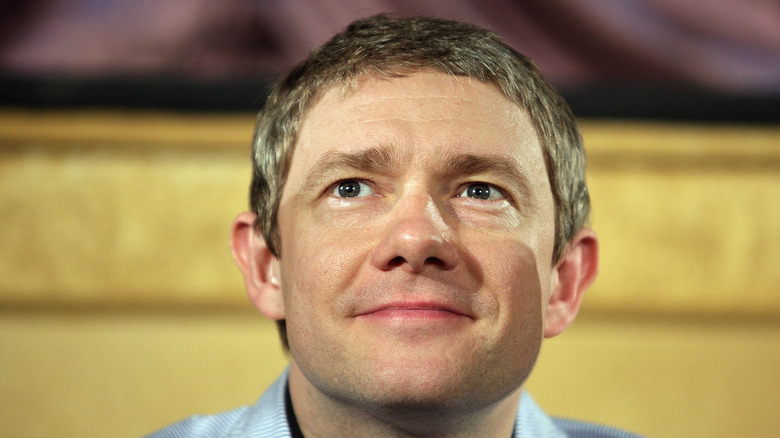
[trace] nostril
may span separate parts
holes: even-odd
[[[401,256],[397,256],[395,257],[389,261],[388,266],[388,267],[392,268],[400,266],[404,263],[405,263],[405,259]]]
[[[442,260],[436,257],[429,257],[425,259],[425,264],[430,265],[432,265],[443,268],[446,266],[446,263]]]

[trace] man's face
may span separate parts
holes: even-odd
[[[554,205],[539,141],[527,113],[504,97],[494,85],[428,71],[402,78],[364,77],[354,91],[330,90],[309,110],[301,126],[278,216],[282,254],[279,265],[293,373],[300,371],[312,389],[339,400],[415,406],[446,403],[457,405],[494,403],[516,390],[526,380],[538,355],[552,276],[551,261],[554,238]]]

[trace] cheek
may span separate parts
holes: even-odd
[[[508,311],[525,321],[541,315],[541,303],[546,291],[543,280],[540,274],[535,255],[530,249],[523,246],[522,250],[514,253],[515,259],[510,262],[512,266],[505,271],[514,273],[505,279],[506,283],[512,285],[507,298],[507,305]]]
[[[295,240],[299,242],[299,246],[294,248],[289,246],[290,250],[282,258],[283,291],[285,303],[287,336],[292,357],[303,370],[314,370],[327,366],[326,362],[338,361],[339,355],[333,352],[349,350],[348,338],[343,331],[343,313],[339,307],[340,299],[344,291],[349,289],[351,279],[356,277],[357,268],[355,253],[318,236],[299,235]],[[323,350],[322,345],[329,345],[328,349]],[[333,368],[341,366],[334,363]]]
[[[517,375],[526,376],[530,373],[540,351],[543,334],[544,309],[542,305],[542,298],[546,293],[542,276],[537,269],[535,253],[526,247],[522,248],[514,254],[517,258],[513,267],[516,274],[513,278],[505,280],[513,286],[507,293],[501,315],[505,322],[504,347],[508,354],[511,365],[517,369]]]
[[[282,270],[283,288],[288,324],[293,321],[297,324],[312,325],[314,321],[323,319],[327,316],[337,314],[335,307],[342,292],[348,289],[365,259],[365,240],[352,237],[343,233],[334,233],[315,221],[288,227],[281,232],[282,252],[281,264]]]
[[[480,360],[486,363],[491,363],[493,368],[504,370],[509,386],[516,387],[523,383],[532,370],[540,351],[543,335],[543,314],[540,297],[544,294],[543,280],[537,267],[536,251],[526,242],[504,238],[483,244],[480,258],[473,254],[483,267],[484,281],[482,285],[482,295],[487,312],[480,331],[483,335],[479,342],[487,348],[479,352]]]
[[[502,328],[499,335],[507,339],[514,339],[527,336],[535,331],[541,331],[543,313],[542,302],[549,290],[549,282],[546,276],[550,269],[542,270],[540,266],[547,262],[539,260],[538,248],[533,247],[532,243],[516,240],[506,239],[482,246],[482,256],[475,255],[475,259],[480,260],[483,267],[484,289],[489,292],[486,298],[490,300],[497,326]]]

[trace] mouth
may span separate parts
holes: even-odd
[[[465,318],[474,319],[467,312],[449,304],[433,302],[394,302],[381,305],[360,313],[355,317],[364,318],[396,320],[432,320],[455,319]]]

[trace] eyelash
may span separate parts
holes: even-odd
[[[328,194],[339,199],[362,198],[376,194],[373,184],[369,181],[363,179],[357,178],[345,178],[347,179],[342,179],[330,185],[327,191]],[[348,196],[342,196],[336,195],[342,185],[350,182],[356,182],[362,186],[366,186],[372,192],[368,194],[363,196],[356,196],[352,197]],[[358,195],[361,194],[359,190]]]
[[[471,199],[488,201],[509,200],[509,197],[505,190],[493,184],[479,181],[473,181],[461,185],[458,189],[457,199],[465,197]],[[474,186],[478,185],[486,186],[488,190],[488,198],[482,198],[465,195],[463,194]],[[498,195],[498,197],[493,197],[494,193]]]
[[[458,186],[455,198],[465,198],[477,201],[503,201],[513,202],[511,198],[505,190],[493,184],[480,181],[472,181]],[[327,192],[330,196],[339,199],[349,199],[353,198],[358,199],[376,195],[376,188],[373,182],[359,178],[347,178],[336,181],[328,187]],[[342,184],[353,182],[360,184],[360,189],[355,196],[343,196],[343,193],[338,192]],[[466,195],[465,192],[475,185],[482,185],[488,188],[488,198],[482,198]],[[370,192],[361,196],[363,186],[367,187]],[[495,193],[499,196],[492,197]]]

